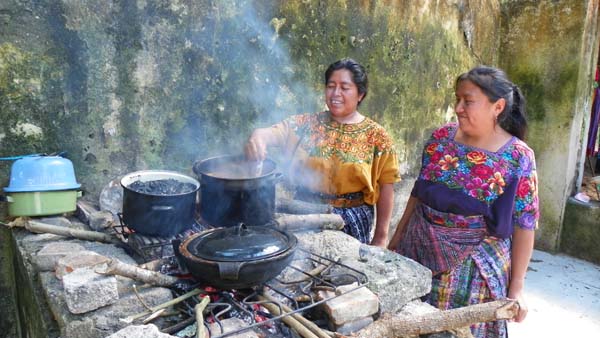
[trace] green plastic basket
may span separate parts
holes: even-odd
[[[7,193],[6,199],[8,203],[8,212],[10,216],[40,216],[55,215],[74,211],[76,208],[76,199],[82,195],[82,192],[77,190],[59,190],[55,191],[27,192],[15,192]]]

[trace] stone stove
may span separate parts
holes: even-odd
[[[47,234],[33,234],[23,231],[14,232],[15,242],[25,266],[23,279],[38,280],[31,291],[38,295],[39,311],[48,319],[40,322],[51,328],[45,331],[58,333],[47,337],[80,338],[102,338],[140,322],[126,323],[122,319],[145,311],[149,308],[168,301],[185,292],[186,288],[201,287],[203,293],[211,293],[215,303],[209,306],[205,323],[213,337],[245,337],[254,331],[259,336],[275,336],[274,329],[283,337],[298,337],[283,324],[287,318],[300,314],[325,330],[347,333],[354,331],[377,319],[381,313],[398,314],[409,308],[418,313],[421,303],[418,298],[428,292],[430,287],[430,272],[415,262],[383,249],[365,246],[343,232],[331,230],[295,233],[300,243],[294,263],[273,280],[252,290],[225,290],[223,294],[208,292],[210,286],[188,284],[170,288],[146,287],[135,289],[133,280],[117,276],[118,299],[81,313],[72,313],[67,308],[64,282],[58,279],[55,270],[57,261],[74,256],[82,256],[89,251],[131,264],[159,261],[158,270],[176,275],[177,263],[173,258],[172,239],[163,240],[136,235],[117,229],[105,229],[106,233],[116,234],[129,241],[141,244],[137,248],[71,239]],[[184,332],[194,320],[191,311],[198,299],[192,299],[177,306],[179,314],[169,318],[159,318],[152,323],[165,332]],[[292,314],[274,314],[278,311],[267,311],[262,303],[267,296],[276,299],[276,308],[284,308]],[[86,229],[87,225],[74,218],[62,218],[64,226]],[[375,297],[375,312],[360,314],[365,309],[363,297]],[[221,327],[230,327],[232,317],[237,323],[232,330],[221,331]],[[308,277],[307,281],[295,283],[300,277]],[[199,225],[194,231],[202,230]],[[356,317],[346,317],[348,313]]]
[[[324,330],[338,328],[318,306],[350,294],[368,284],[368,278],[364,273],[339,262],[306,250],[299,248],[292,263],[277,277],[250,290],[218,290],[210,286],[197,283],[192,279],[185,280],[172,286],[175,296],[180,296],[199,287],[203,294],[212,298],[207,308],[210,314],[205,321],[205,327],[212,338],[230,337],[242,333],[255,332],[262,336],[275,337],[292,337],[290,330],[283,322],[285,318],[298,314],[313,318],[315,323],[325,326]],[[118,237],[122,239],[138,261],[145,263],[156,261],[161,262],[156,268],[161,272],[190,278],[183,264],[178,264],[175,252],[181,241],[194,233],[210,228],[197,221],[189,230],[170,238],[164,238],[140,235],[128,229],[119,216],[120,223],[113,227]],[[161,331],[166,333],[175,334],[187,330],[186,326],[195,324],[195,305],[199,303],[199,297],[191,297],[179,304],[178,309],[182,314],[179,322]],[[265,307],[276,307],[280,314],[273,314]],[[378,306],[374,306],[372,312],[367,317],[378,314]],[[223,321],[233,322],[231,319],[237,319],[234,325],[224,325]],[[379,304],[374,294],[371,298],[372,303]],[[285,307],[287,311],[281,311]]]

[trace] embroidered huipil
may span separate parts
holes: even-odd
[[[512,233],[513,226],[531,230],[536,229],[539,216],[535,160],[533,151],[522,141],[514,136],[496,152],[492,152],[462,144],[454,141],[457,125],[450,123],[436,130],[426,144],[423,153],[421,171],[413,189],[412,194],[428,206],[439,211],[467,216],[480,215],[485,218],[489,235],[500,238],[508,238]]]
[[[367,117],[361,122],[356,124],[342,124],[332,119],[327,111],[292,116],[273,126],[272,129],[277,138],[277,143],[285,145],[285,150],[293,157],[290,172],[290,177],[296,185],[312,191],[333,195],[341,195],[359,192],[363,193],[365,203],[372,205],[376,204],[381,184],[398,182],[400,180],[397,157],[392,140],[383,127]]]

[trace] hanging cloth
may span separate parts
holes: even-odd
[[[592,105],[590,122],[590,126],[588,134],[588,140],[586,149],[586,153],[587,157],[595,155],[595,149],[599,123],[600,117],[600,90],[599,86],[600,76],[600,67],[598,67],[596,71],[594,86],[594,97]]]

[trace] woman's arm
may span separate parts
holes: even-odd
[[[411,217],[413,213],[418,200],[419,199],[413,196],[410,196],[406,206],[403,214],[400,220],[397,225],[395,232],[387,247],[390,250],[395,250],[400,242],[403,231]]]
[[[512,237],[511,262],[511,271],[510,282],[508,292],[508,298],[514,299],[518,300],[520,307],[518,314],[514,319],[514,321],[519,322],[523,321],[527,315],[528,309],[523,296],[523,291],[527,269],[532,253],[534,245],[534,231],[523,229],[516,227]]]
[[[375,246],[384,247],[386,246],[389,228],[389,224],[393,210],[394,190],[392,182],[387,184],[381,184],[379,198],[376,204],[376,222],[374,234],[374,237],[370,244]]]

